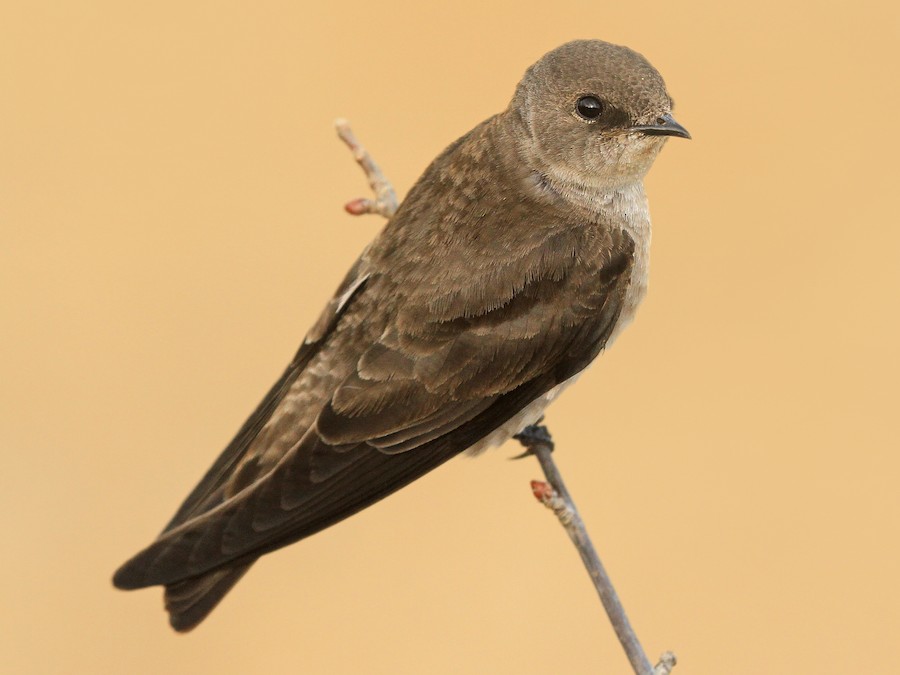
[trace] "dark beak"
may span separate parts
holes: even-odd
[[[690,133],[682,126],[669,114],[657,118],[655,125],[642,125],[631,127],[631,131],[638,131],[648,135],[667,136],[674,136],[691,139]]]

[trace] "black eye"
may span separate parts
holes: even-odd
[[[600,116],[603,110],[603,106],[600,100],[593,96],[584,96],[579,98],[576,104],[576,112],[583,118],[589,120],[593,120]]]

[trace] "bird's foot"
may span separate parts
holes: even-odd
[[[554,443],[547,427],[540,424],[534,424],[526,427],[520,432],[512,437],[525,447],[526,451],[510,459],[519,459],[534,455],[539,448],[546,449],[552,453],[554,449]]]

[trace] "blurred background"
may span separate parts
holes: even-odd
[[[556,520],[533,500],[527,481],[541,476],[535,461],[507,461],[521,449],[512,443],[479,459],[458,458],[389,499],[328,531],[262,560],[203,625],[186,637],[170,632],[157,590],[114,592],[109,577],[120,563],[152,539],[284,367],[346,269],[382,225],[378,217],[352,218],[341,210],[347,200],[368,194],[364,178],[332,130],[332,119],[345,115],[402,195],[441,148],[506,105],[523,71],[545,52],[572,38],[594,37],[632,46],[662,71],[693,142],[670,141],[647,180],[655,230],[650,293],[630,331],[548,412],[559,463],[651,659],[670,648],[681,658],[676,673],[863,673],[889,670],[900,628],[898,453],[898,149],[900,10],[895,2],[796,2],[562,3],[457,1],[452,3],[6,2],[0,10],[0,502],[4,529],[0,669],[10,673],[626,673],[629,669],[576,554]]]

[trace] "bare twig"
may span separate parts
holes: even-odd
[[[353,215],[361,215],[369,213],[377,214],[389,218],[396,212],[398,205],[395,192],[390,182],[384,175],[366,150],[359,142],[353,133],[347,120],[343,119],[336,119],[335,124],[338,135],[351,150],[355,159],[363,170],[376,199],[359,198],[348,202],[344,207],[347,212]]]
[[[675,656],[670,652],[664,653],[655,667],[651,665],[629,621],[619,598],[589,537],[584,524],[556,466],[552,456],[554,445],[548,430],[542,426],[529,426],[515,438],[527,448],[527,454],[535,454],[549,483],[531,481],[533,495],[546,506],[553,511],[575,545],[590,576],[619,640],[623,647],[635,673],[639,675],[669,675],[676,662]]]
[[[669,675],[676,662],[675,654],[665,651],[655,667],[651,666],[630,624],[616,592],[594,548],[581,518],[552,458],[553,441],[545,426],[530,426],[515,437],[527,448],[523,456],[532,454],[536,456],[549,483],[532,481],[532,490],[536,498],[553,511],[574,543],[591,577],[615,631],[637,675]],[[375,199],[358,198],[347,203],[344,210],[354,215],[373,213],[389,218],[396,212],[398,205],[393,187],[355,136],[346,120],[337,119],[335,125],[339,136],[347,145],[362,168],[375,195]]]

